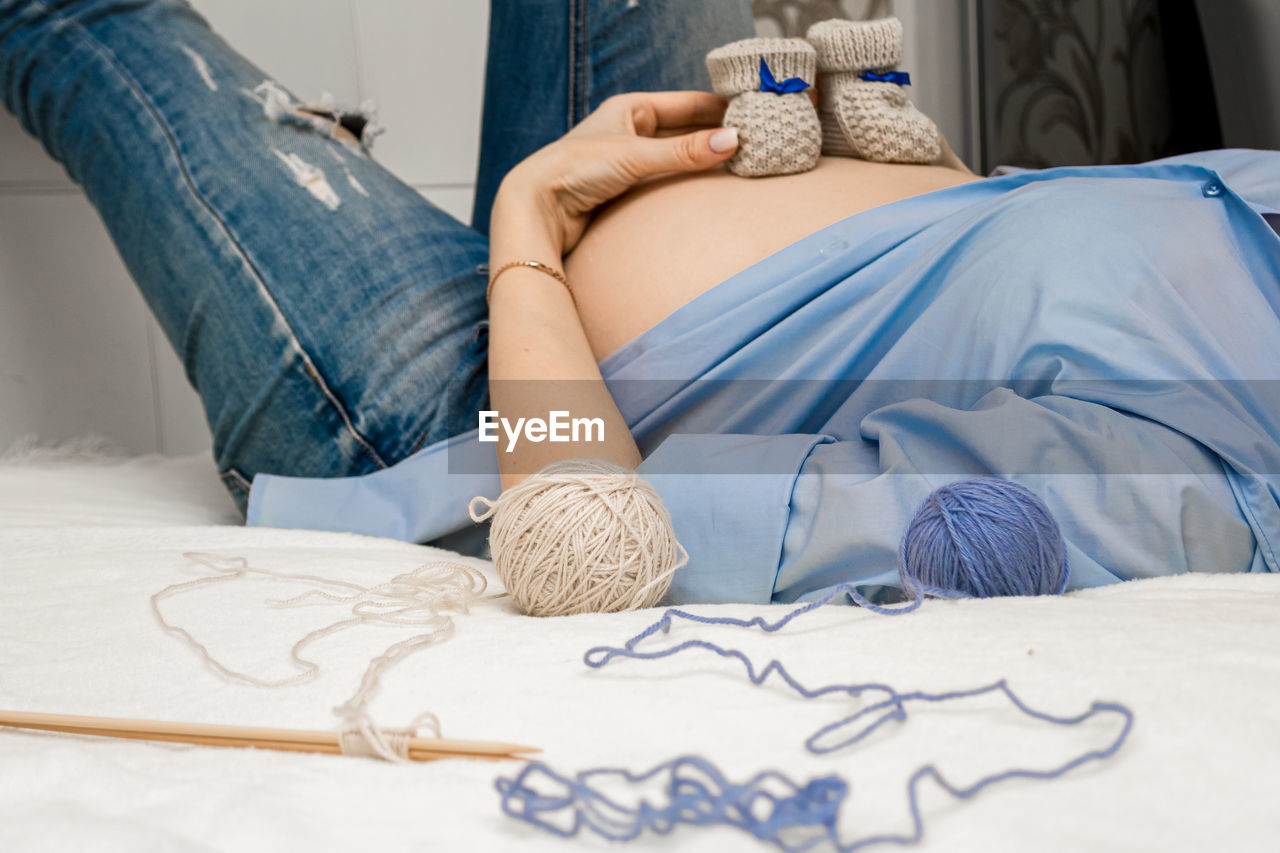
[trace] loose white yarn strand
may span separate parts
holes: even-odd
[[[151,609],[162,628],[183,640],[215,671],[232,680],[272,689],[311,680],[319,674],[319,665],[301,654],[312,642],[361,624],[416,625],[422,631],[387,648],[369,663],[353,696],[332,710],[341,720],[340,741],[344,754],[376,756],[391,761],[406,761],[409,739],[422,729],[441,737],[440,721],[430,711],[419,715],[405,729],[378,728],[367,710],[385,673],[409,655],[452,635],[455,626],[450,612],[466,614],[472,603],[502,596],[483,596],[487,584],[481,572],[457,562],[434,562],[371,587],[330,578],[251,567],[245,558],[192,552],[183,555],[216,574],[170,585],[151,597]],[[671,518],[656,491],[633,471],[599,459],[555,462],[492,500],[478,496],[468,504],[473,521],[491,521],[490,546],[499,575],[521,610],[536,617],[636,609],[656,605],[669,588],[673,574],[688,562],[688,554],[676,539]],[[274,606],[291,607],[319,601],[350,606],[350,616],[308,633],[291,646],[290,658],[299,671],[285,678],[269,681],[224,666],[188,631],[165,620],[160,602],[180,592],[245,577],[252,574],[290,581],[306,581],[320,586],[293,597],[269,602]]]
[[[150,597],[152,610],[161,627],[186,641],[212,669],[232,680],[268,688],[276,688],[311,680],[319,674],[319,664],[302,656],[303,648],[322,638],[360,624],[417,625],[424,631],[392,645],[368,664],[356,692],[333,712],[342,720],[340,743],[344,754],[374,756],[397,762],[408,761],[408,740],[424,730],[441,738],[440,720],[430,712],[420,714],[403,729],[378,728],[367,710],[386,671],[413,653],[453,634],[454,620],[446,611],[467,613],[472,603],[502,597],[498,595],[483,596],[487,582],[480,571],[460,563],[444,561],[426,564],[381,584],[368,587],[340,580],[252,567],[245,558],[190,552],[183,556],[214,571],[215,575],[171,585]],[[346,595],[315,588],[292,598],[271,601],[272,606],[293,607],[318,599],[349,606],[352,616],[307,633],[293,645],[289,656],[300,671],[284,679],[266,680],[226,667],[186,630],[167,621],[158,603],[182,591],[243,578],[251,573],[282,580],[300,580],[347,590]]]

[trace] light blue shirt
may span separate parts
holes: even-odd
[[[897,548],[911,514],[933,488],[964,476],[991,475],[1019,481],[1045,499],[1067,539],[1071,589],[1179,572],[1277,571],[1280,516],[1280,239],[1267,220],[1280,209],[1280,152],[1224,151],[1137,165],[1024,172],[962,185],[860,213],[814,234],[721,283],[602,361],[602,373],[645,458],[639,470],[661,494],[690,558],[667,596],[670,601],[794,601],[848,580],[884,596],[897,586]],[[362,477],[320,480],[258,475],[249,498],[249,524],[348,531],[425,542],[474,528],[466,513],[470,497],[500,492],[495,444],[479,444],[473,432],[424,449],[392,468]]]

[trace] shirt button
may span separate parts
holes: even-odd
[[[1226,191],[1221,183],[1215,180],[1205,184],[1203,188],[1203,196],[1210,198],[1215,198],[1220,196]]]

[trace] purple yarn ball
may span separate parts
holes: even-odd
[[[900,549],[899,571],[905,588],[909,588],[911,578],[933,588],[972,597],[986,597],[1061,594],[1067,586],[1068,568],[1065,547],[1057,522],[1044,502],[1029,489],[1010,481],[988,478],[978,478],[952,482],[933,491],[915,513],[905,532]]]

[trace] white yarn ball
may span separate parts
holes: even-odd
[[[522,610],[532,616],[555,616],[594,612],[613,612],[654,606],[667,590],[675,571],[686,563],[689,555],[677,541],[670,516],[654,488],[631,470],[599,459],[576,459],[552,463],[505,492],[495,501],[474,497],[470,507],[471,517],[478,522],[493,517],[489,537],[492,556],[504,585]],[[477,501],[488,506],[484,513],[476,512]]]

